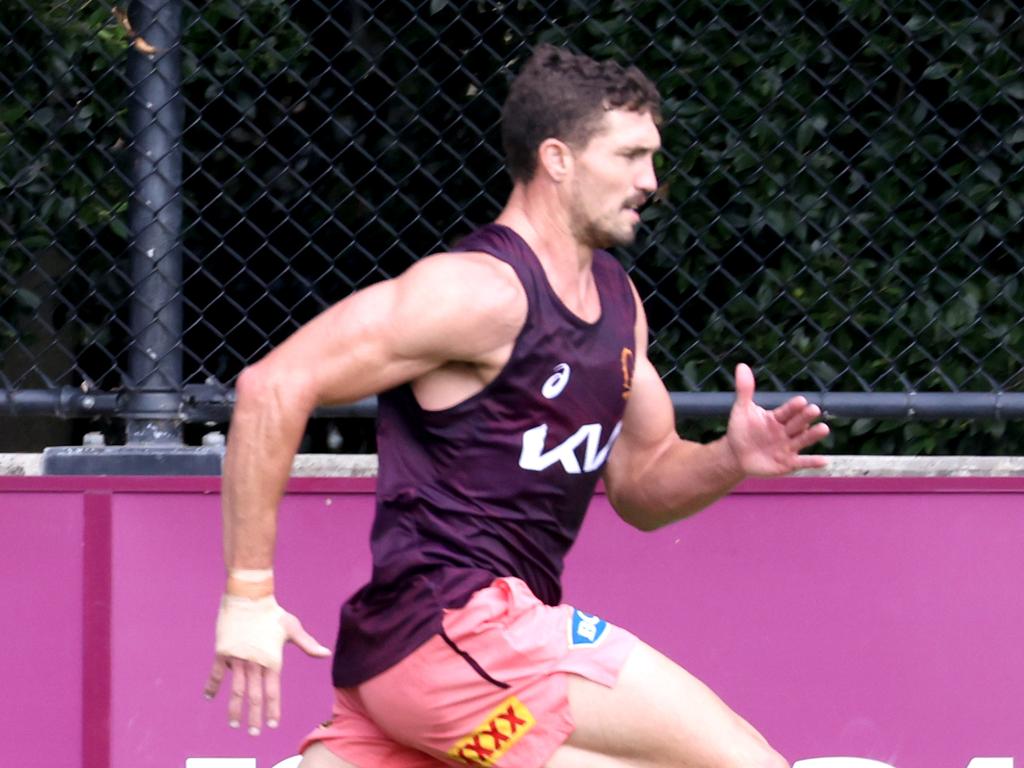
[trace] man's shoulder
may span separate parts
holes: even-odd
[[[422,274],[423,278],[451,290],[464,293],[481,302],[497,301],[498,303],[513,302],[525,297],[524,289],[514,270],[510,265],[486,252],[476,251],[452,251],[436,253],[422,259],[415,265]]]
[[[441,310],[448,310],[458,314],[468,323],[486,323],[504,327],[521,328],[528,310],[526,293],[514,270],[506,263],[484,252],[468,251],[438,252],[418,260],[400,279],[407,286],[405,294],[417,296],[419,301],[428,301]]]

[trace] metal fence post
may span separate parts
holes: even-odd
[[[131,251],[133,293],[131,311],[132,346],[127,380],[126,438],[128,443],[182,444],[181,392],[182,380],[182,248],[181,241],[182,199],[181,195],[183,106],[181,94],[181,0],[133,0],[128,17],[135,35],[128,59],[128,73],[132,88],[129,120],[134,142],[132,172],[133,192],[128,215],[133,236]]]
[[[45,448],[42,467],[45,474],[162,474],[207,475],[220,473],[224,444],[205,440],[202,447],[183,446],[183,423],[186,419],[183,390],[182,179],[184,105],[181,93],[181,0],[132,0],[126,24],[133,43],[128,56],[128,75],[131,87],[129,126],[133,138],[129,222],[132,238],[130,248],[132,267],[131,325],[132,339],[128,372],[124,375],[126,434],[126,446],[106,447],[101,440],[72,448]]]

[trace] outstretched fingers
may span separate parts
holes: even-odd
[[[217,628],[217,653],[204,692],[205,696],[212,699],[220,689],[229,670],[231,679],[228,706],[229,725],[234,728],[241,727],[244,716],[247,720],[248,732],[253,736],[258,735],[264,726],[276,728],[281,718],[281,679],[282,647],[285,642],[292,642],[311,657],[324,658],[331,656],[331,650],[321,644],[303,628],[298,618],[280,608],[272,596],[256,600],[242,599],[226,596],[223,600]]]
[[[281,715],[281,695],[280,672],[268,669],[264,671],[264,681],[266,724],[268,728],[277,728],[279,724]]]
[[[226,658],[217,655],[212,666],[210,675],[204,689],[204,696],[208,699],[213,699],[217,694],[223,681],[228,666]]]
[[[239,728],[241,724],[241,717],[247,688],[246,679],[246,661],[234,659],[229,662],[232,671],[231,680],[231,691],[228,704],[229,725],[233,728]]]
[[[227,671],[231,670],[231,687],[228,703],[228,722],[233,729],[241,727],[243,714],[247,715],[249,735],[259,735],[266,713],[266,726],[276,728],[279,724],[281,709],[279,672],[263,667],[254,661],[218,656],[215,661],[208,681],[204,689],[205,698],[212,699],[217,695]]]
[[[819,422],[809,426],[800,433],[791,437],[792,441],[793,449],[798,452],[803,450],[817,443],[828,435],[830,430],[827,424]],[[822,466],[826,461],[824,457],[815,457],[821,459]]]
[[[828,458],[823,455],[811,454],[807,455],[801,454],[797,454],[793,462],[793,471],[808,469],[820,469],[828,466]]]
[[[755,391],[755,380],[752,369],[744,363],[739,363],[735,369],[734,376],[736,395],[736,402],[740,407],[744,407],[753,403]]]
[[[279,670],[259,666],[253,662],[249,662],[248,674],[250,687],[249,694],[250,705],[249,730],[250,734],[257,735],[261,726],[260,718],[265,715],[267,728],[278,728],[282,711],[281,694],[281,674]],[[321,644],[309,633],[304,629],[298,618],[291,614],[286,614],[281,622],[287,633],[287,639],[311,657],[324,658],[331,656],[331,650]],[[252,689],[255,674],[259,684]]]
[[[325,658],[331,655],[331,650],[324,646],[305,630],[298,618],[292,614],[287,614],[282,620],[282,624],[287,634],[287,639],[308,655],[315,658]]]
[[[809,404],[805,397],[799,395],[791,398],[784,403],[773,410],[772,413],[777,421],[785,425],[796,419],[807,416],[811,411],[807,409],[812,409],[814,414],[813,419],[820,415],[820,410],[815,404]]]
[[[828,426],[819,421],[822,415],[820,408],[801,396],[793,397],[770,412],[754,403],[755,383],[752,370],[746,364],[738,364],[735,371],[736,399],[730,417],[727,435],[731,447],[742,468],[747,474],[759,476],[775,476],[799,469],[824,467],[828,459],[823,456],[803,456],[799,452],[818,442],[830,433]]]
[[[244,661],[245,671],[245,679],[248,685],[247,691],[248,699],[248,733],[253,736],[259,735],[262,727],[264,700],[264,677],[267,670],[254,661]]]
[[[820,468],[827,466],[828,460],[825,455],[806,455],[800,452],[817,443],[829,434],[829,428],[826,424],[819,422],[804,427],[795,434],[788,434],[786,445],[782,452],[778,457],[779,463],[789,471]]]
[[[815,404],[806,402],[803,397],[795,397],[774,411],[775,419],[783,425],[789,438],[800,435],[817,421],[822,416],[820,407]]]
[[[804,397],[798,396],[791,399],[773,411],[773,415],[783,428],[789,443],[789,450],[793,452],[792,461],[795,469],[819,468],[828,464],[825,456],[806,456],[799,453],[805,449],[819,442],[829,434],[829,426],[823,422],[818,421],[822,414],[820,407],[807,401]]]

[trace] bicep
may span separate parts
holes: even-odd
[[[637,356],[632,389],[624,415],[621,433],[609,457],[603,476],[608,493],[614,504],[617,495],[631,495],[644,472],[679,441],[671,398],[660,376],[646,354],[648,327],[640,296],[633,285],[637,314],[635,331]]]
[[[502,305],[495,302],[505,299],[501,284],[489,285],[493,272],[450,258],[430,258],[417,263],[398,278],[378,283],[352,294],[307,323],[267,356],[262,364],[306,387],[317,404],[350,402],[410,381],[452,360],[471,359],[499,341],[506,332]],[[484,294],[494,297],[495,303],[479,301],[481,287],[492,289]],[[483,321],[489,315],[496,315],[491,323]]]
[[[675,428],[674,412],[670,396],[655,368],[645,355],[641,355],[636,364],[633,386],[624,415],[621,433],[610,455],[604,478],[610,493],[615,486],[639,475],[678,440]]]
[[[393,281],[386,281],[357,292],[329,308],[298,331],[271,355],[279,354],[278,367],[308,378],[319,404],[350,402],[383,391],[415,377],[437,364],[426,355],[416,356],[403,352],[403,340],[397,332],[397,324],[405,322],[401,306],[400,287]]]

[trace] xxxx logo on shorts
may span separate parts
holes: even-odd
[[[514,696],[510,696],[488,714],[484,722],[470,734],[456,742],[448,751],[449,756],[468,765],[481,766],[495,766],[503,755],[536,724],[534,717],[522,702]]]

